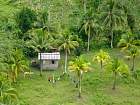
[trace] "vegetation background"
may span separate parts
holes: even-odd
[[[140,105],[140,64],[140,11],[140,0],[0,0],[0,105]],[[56,49],[61,52],[61,58],[59,68],[54,71],[43,71],[38,68],[41,63],[37,58],[38,53],[49,52],[53,49]],[[48,78],[54,76],[56,83],[49,82]],[[36,60],[37,64],[34,68],[32,62]],[[24,78],[25,73],[29,73],[28,76]],[[81,98],[78,97],[78,89],[80,94]],[[76,72],[70,72],[70,69]],[[75,80],[81,82],[75,83]],[[112,85],[114,86],[114,90],[112,90]],[[78,88],[74,85],[78,84]],[[63,78],[60,78],[61,74]]]

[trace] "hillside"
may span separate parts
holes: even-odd
[[[78,94],[74,84],[69,78],[65,77],[65,79],[60,80],[55,83],[56,84],[51,83],[48,81],[48,77],[53,75],[53,73],[55,73],[55,77],[58,78],[62,73],[63,72],[61,67],[54,72],[49,71],[44,71],[43,74],[43,78],[40,78],[39,75],[38,71],[33,69],[32,70],[35,74],[29,80],[28,78],[20,80],[20,85],[18,86],[18,90],[20,93],[22,99],[30,105],[121,105],[139,105],[140,103],[139,99],[140,95],[139,93],[140,91],[140,85],[139,78],[136,82],[128,81],[128,80],[124,78],[125,79],[118,78],[117,87],[118,88],[114,91],[110,88],[112,88],[112,78],[111,74],[107,72],[101,78],[100,75],[99,64],[95,63],[92,63],[93,68],[92,68],[91,72],[84,74],[83,82],[82,83],[83,89],[82,98],[80,99],[77,98]],[[117,55],[121,55],[118,50],[114,50],[109,52],[112,56]],[[85,58],[91,61],[92,61],[91,56],[93,56],[92,52],[88,54],[84,54]],[[137,65],[138,69],[140,66],[139,59],[137,59]],[[130,62],[125,59],[123,60],[125,60],[129,63]]]
[[[140,0],[0,0],[0,105],[140,105],[140,37]]]

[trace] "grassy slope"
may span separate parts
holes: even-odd
[[[140,99],[139,101],[140,95],[140,79],[138,80],[134,83],[130,82],[127,83],[122,81],[123,80],[118,79],[119,81],[116,91],[112,91],[111,89],[112,83],[111,79],[112,79],[110,74],[106,73],[105,74],[102,78],[99,74],[99,65],[94,63],[93,63],[92,67],[94,68],[92,72],[85,74],[82,85],[83,86],[83,90],[82,98],[78,100],[77,93],[77,88],[75,88],[74,84],[68,79],[66,79],[59,81],[54,85],[53,85],[47,81],[47,77],[51,75],[54,72],[45,72],[44,71],[42,79],[39,75],[39,72],[36,71],[31,80],[27,79],[20,80],[20,84],[18,87],[18,89],[20,93],[20,97],[29,103],[29,105],[140,105]],[[121,58],[121,54],[117,51],[119,50],[113,50],[115,51],[110,51],[112,56],[113,55],[117,55]],[[90,53],[84,55],[87,60],[91,61],[91,56],[94,54]],[[56,76],[60,74],[62,69],[60,67],[60,70],[55,72]],[[139,59],[137,59],[137,66],[139,69],[140,65]]]

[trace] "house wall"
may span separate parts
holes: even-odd
[[[42,69],[44,70],[48,70],[46,69],[51,70],[53,70],[58,68],[58,63],[59,65],[58,60],[43,60]]]

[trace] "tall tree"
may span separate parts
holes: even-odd
[[[83,4],[84,15],[85,14],[87,13],[87,0],[82,0]]]
[[[114,44],[113,46],[114,34],[114,29],[118,28],[118,27],[122,26],[125,21],[124,11],[123,13],[122,9],[118,8],[118,1],[114,0],[106,0],[101,6],[101,12],[103,20],[103,21],[105,28],[107,28],[109,31],[109,37],[110,43],[110,47],[113,48]]]
[[[128,27],[133,34],[134,34],[137,29],[137,25],[138,26],[136,23],[138,19],[139,20],[138,18],[140,17],[138,16],[139,12],[138,14],[139,10],[138,12],[139,8],[138,4],[140,4],[135,0],[122,0],[124,1],[120,0],[119,3],[120,1],[120,6],[119,4],[120,8],[122,8],[124,10],[126,17],[126,19]]]
[[[77,39],[78,39],[77,36],[73,35],[68,31],[64,31],[62,36],[61,36],[59,40],[60,40],[59,45],[60,45],[59,48],[60,50],[64,50],[65,54],[65,69],[64,73],[67,73],[67,66],[68,58],[68,54],[70,54],[71,50],[72,50],[79,46],[79,42],[78,44]]]
[[[90,49],[90,43],[91,37],[94,33],[94,32],[98,26],[98,24],[96,18],[92,16],[87,16],[87,17],[84,21],[84,23],[81,29],[82,31],[84,29],[85,32],[88,37],[88,40],[87,51],[91,50]],[[87,14],[90,15],[92,14]]]
[[[36,29],[32,31],[34,32],[31,32],[32,36],[31,41],[30,39],[27,43],[27,46],[32,48],[37,52],[40,54],[40,76],[42,76],[42,66],[41,53],[44,53],[42,52],[46,51],[46,49],[50,48],[50,45],[49,45],[47,32],[42,28],[40,29]]]

